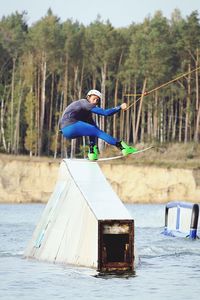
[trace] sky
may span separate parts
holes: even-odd
[[[164,16],[170,19],[172,13],[177,7],[181,12],[181,14],[184,18],[191,14],[192,11],[197,10],[200,17],[200,0],[0,0],[0,19],[3,16],[7,16],[16,11],[20,12],[27,11],[27,21],[29,25],[31,25],[46,15],[48,8],[52,9],[53,13],[59,17],[63,21],[70,19],[74,21],[78,21],[87,26],[96,19],[99,14],[101,17],[101,21],[105,21],[109,20],[114,27],[126,27],[133,23],[142,23],[146,17],[152,17],[157,10],[161,10]]]

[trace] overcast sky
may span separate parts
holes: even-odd
[[[0,19],[3,15],[6,16],[16,11],[21,12],[25,10],[28,14],[28,24],[30,25],[45,16],[48,9],[51,7],[52,11],[63,21],[68,19],[77,20],[85,25],[89,24],[97,18],[97,15],[100,15],[102,21],[110,20],[110,21],[114,27],[125,27],[133,23],[139,23],[143,22],[144,18],[149,16],[153,16],[156,10],[161,10],[165,16],[169,19],[175,8],[180,9],[181,13],[184,18],[189,15],[193,10],[198,10],[200,16],[200,0],[0,0]]]

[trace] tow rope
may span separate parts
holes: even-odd
[[[126,110],[127,110],[143,98],[143,97],[148,95],[168,85],[176,81],[177,81],[182,78],[198,70],[199,68],[200,70],[200,66],[196,68],[181,75],[180,75],[173,79],[169,81],[164,83],[157,87],[152,89],[153,90],[147,91],[143,92],[145,93],[139,94],[125,94],[124,96],[130,97],[131,96],[140,96],[140,97],[126,108]]]

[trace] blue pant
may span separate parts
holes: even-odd
[[[91,142],[95,142],[95,138],[99,138],[107,142],[108,144],[115,145],[118,140],[106,133],[101,130],[96,126],[85,122],[79,121],[77,122],[72,124],[65,127],[61,129],[63,134],[65,138],[70,139],[72,139],[83,136],[89,136]]]

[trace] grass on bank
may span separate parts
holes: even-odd
[[[121,163],[122,161],[126,164],[141,165],[153,166],[171,168],[178,168],[195,169],[200,168],[200,145],[192,143],[190,144],[183,144],[178,143],[174,144],[154,144],[152,148],[144,152],[132,155],[126,157],[121,160],[116,160],[115,163]],[[139,149],[142,149],[152,145],[143,145],[139,144],[135,146]],[[104,153],[105,156],[109,156],[108,154]]]
[[[175,143],[177,144],[157,144],[153,145],[153,148],[144,152],[133,155],[130,155],[121,159],[114,160],[101,162],[99,163],[116,164],[130,164],[140,166],[138,165],[153,166],[171,168],[200,169],[200,145],[195,143],[185,144]],[[6,154],[0,153],[0,159],[4,161],[8,161],[15,160],[25,161],[55,163],[59,164],[62,158],[44,157],[38,157],[22,155],[15,156],[15,155]],[[119,150],[114,147],[107,146],[103,152],[102,152],[100,157],[107,157],[116,156],[120,154]],[[139,149],[143,149],[152,145],[148,145],[139,144],[135,146]]]

